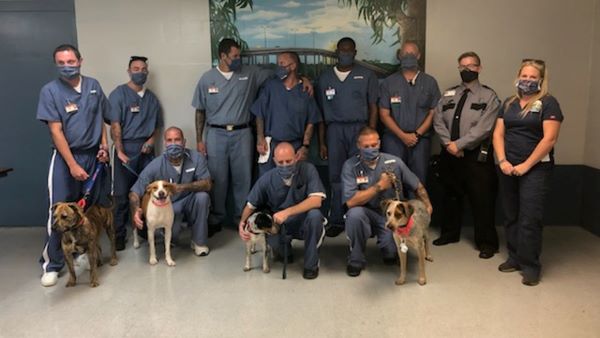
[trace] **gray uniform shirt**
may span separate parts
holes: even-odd
[[[459,150],[467,149],[472,150],[476,148],[486,139],[490,136],[500,107],[500,102],[494,90],[476,81],[467,85],[471,91],[468,95],[461,113],[460,124],[460,138],[454,141]],[[463,93],[467,87],[463,84],[450,88],[445,91],[434,111],[433,124],[435,130],[438,134],[443,144],[448,144],[451,140],[451,130],[456,109],[459,101]]]

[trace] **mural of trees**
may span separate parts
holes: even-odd
[[[236,12],[237,8],[243,8],[250,7],[252,10],[253,0],[209,0],[210,14],[211,46],[211,55],[218,57],[218,44],[221,39],[226,37],[233,38],[240,43],[241,49],[247,49],[248,47],[247,43],[241,37],[238,29],[235,24],[236,18]]]

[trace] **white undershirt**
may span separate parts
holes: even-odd
[[[74,88],[75,91],[79,93],[81,93],[82,82],[83,80],[81,76],[80,75],[78,85],[75,87]]]
[[[141,98],[143,98],[145,93],[145,88],[142,88],[142,90],[137,92],[137,95]]]
[[[345,80],[351,71],[351,70],[344,72],[338,70],[336,66],[334,66],[334,71],[336,75],[341,82],[345,81]]]
[[[179,175],[180,173],[181,175],[182,165],[182,164],[178,165],[173,165],[173,166]]]
[[[234,71],[226,72],[221,71],[219,67],[218,66],[216,67],[219,72],[228,80],[230,80],[233,75]]]

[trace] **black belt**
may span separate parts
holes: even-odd
[[[224,129],[228,131],[232,131],[236,130],[243,129],[250,127],[250,124],[248,123],[244,123],[246,124],[235,125],[231,124],[225,125],[221,125],[207,124],[209,127],[214,128]]]

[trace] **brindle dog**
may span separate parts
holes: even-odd
[[[111,246],[111,254],[110,265],[113,266],[117,264],[115,241],[115,229],[114,229],[112,208],[106,208],[95,205],[91,206],[85,213],[81,207],[75,203],[57,203],[53,205],[53,217],[54,215],[53,229],[62,232],[61,244],[65,260],[69,269],[70,277],[65,287],[70,287],[76,285],[76,277],[74,268],[73,253],[87,253],[90,267],[90,286],[94,287],[98,286],[97,267],[102,265],[101,251],[99,240],[101,231],[104,228],[110,240]]]

